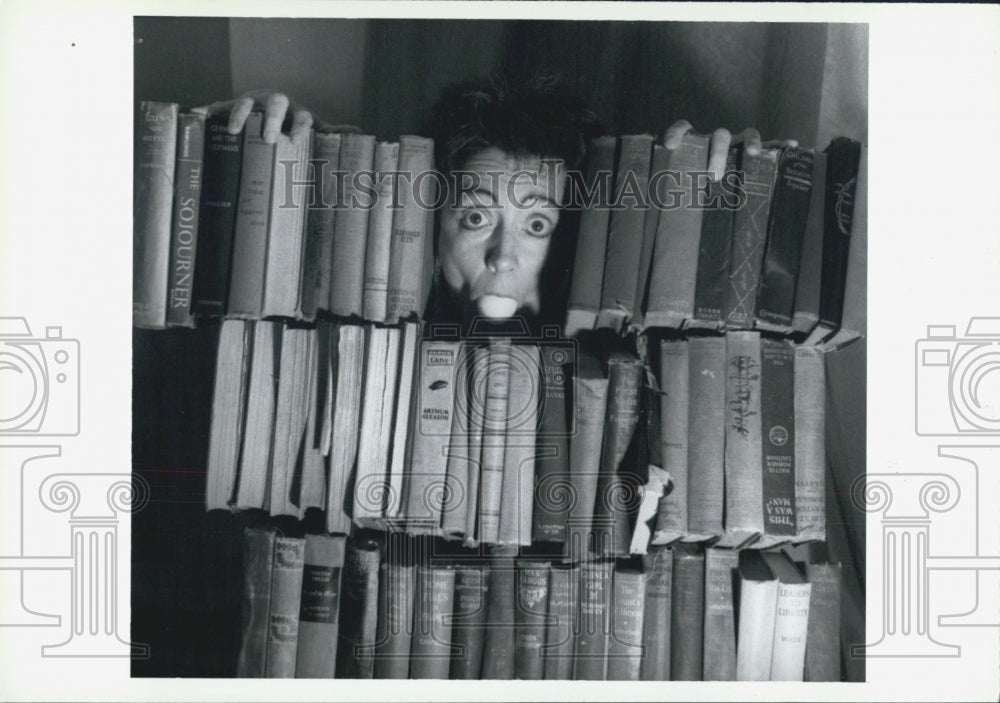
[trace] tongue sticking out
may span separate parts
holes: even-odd
[[[477,299],[478,308],[480,313],[485,316],[491,318],[509,318],[516,312],[517,306],[517,301],[512,298],[502,296],[490,295],[483,295]]]

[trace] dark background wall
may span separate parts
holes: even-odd
[[[562,73],[589,101],[610,134],[661,133],[675,120],[686,119],[703,132],[722,126],[736,132],[755,125],[764,138],[796,138],[805,146],[823,147],[837,133],[867,142],[867,27],[856,25],[532,21],[135,18],[135,100],[172,101],[189,108],[231,98],[253,88],[279,88],[332,123],[353,123],[384,140],[419,131],[424,113],[444,85],[495,70],[516,77],[538,69]],[[151,504],[133,517],[132,568],[132,640],[151,645],[150,659],[132,663],[135,676],[232,676],[239,643],[242,527],[259,516],[204,512],[204,488],[217,325],[196,329],[133,333],[133,468],[151,484]],[[831,557],[845,565],[845,643],[864,643],[864,517],[845,500],[851,483],[865,468],[865,345],[864,340],[827,357],[828,433],[828,523]],[[847,659],[850,679],[863,679],[863,661]]]

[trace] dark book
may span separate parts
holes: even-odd
[[[645,681],[665,681],[671,679],[671,659],[673,550],[666,548],[652,549],[642,558],[646,575],[643,627],[643,640],[644,650],[641,668],[641,679]]]
[[[827,155],[822,152],[814,152],[809,209],[803,240],[795,297],[792,326],[795,333],[803,335],[810,333],[819,320],[819,307],[823,262],[823,233],[825,210]]]
[[[345,556],[345,541],[343,537],[311,534],[306,536],[299,621],[299,642],[297,652],[295,678],[334,678],[335,672],[340,604],[341,577]]]
[[[841,681],[840,619],[841,603],[841,564],[808,564],[806,568],[807,579],[811,585],[811,592],[807,628],[804,681]]]
[[[315,187],[313,199],[309,204],[301,292],[301,311],[304,318],[313,319],[318,309],[328,309],[331,271],[331,264],[337,196],[341,181],[338,176],[341,134],[316,132],[314,136],[312,165]]]
[[[193,296],[194,313],[219,317],[224,314],[228,296],[231,256],[242,160],[242,135],[228,133],[228,114],[210,115],[206,121],[206,138],[203,165],[203,184],[198,227],[199,234],[195,265]]]
[[[373,677],[380,679],[407,679],[410,674],[411,652],[414,623],[414,596],[416,588],[416,565],[407,562],[402,549],[386,548],[386,554],[379,568],[378,598],[379,602],[375,644]],[[401,545],[397,535],[390,535],[386,541],[391,545]]]
[[[375,640],[378,615],[378,584],[380,555],[378,543],[368,538],[348,542],[345,566],[342,578],[341,609],[338,639],[336,677],[369,679],[373,677]]]
[[[634,681],[640,680],[641,666],[644,654],[644,610],[647,575],[641,572],[615,568],[613,582],[611,617],[611,630],[608,647],[607,680]]]
[[[294,678],[296,671],[299,623],[302,589],[305,543],[304,538],[278,537],[275,541],[268,634],[266,669],[266,678]]]
[[[671,628],[671,679],[679,681],[702,681],[703,671],[704,591],[704,573],[705,555],[678,549],[674,551]]]
[[[695,287],[694,310],[693,317],[685,322],[685,329],[719,329],[723,328],[729,276],[735,206],[739,202],[735,192],[741,185],[741,177],[736,170],[738,149],[734,147],[729,150],[726,173],[721,180],[709,182],[705,211],[702,216]]]
[[[545,642],[547,615],[549,599],[550,565],[546,562],[519,560],[517,564],[517,599],[514,615],[515,624],[514,641],[514,679],[539,680],[543,678],[543,665],[542,648]]]
[[[135,135],[135,146],[133,220],[133,325],[160,330],[166,325],[168,280],[171,240],[171,219],[174,190],[178,120],[178,104],[143,101],[140,106]]]
[[[867,215],[868,185],[867,148],[862,147],[860,156],[851,225],[850,243],[848,247],[842,311],[838,330],[823,343],[826,349],[835,349],[843,346],[865,334],[867,326]]]
[[[731,681],[736,679],[736,639],[733,592],[733,585],[738,569],[738,551],[708,547],[705,556],[705,599],[703,677],[705,681]]]
[[[436,566],[419,566],[417,570],[417,583],[414,608],[414,631],[411,650],[410,679],[448,679],[451,656],[451,638],[454,597],[455,572],[452,568]]]
[[[611,619],[611,600],[613,564],[609,561],[596,561],[581,564],[579,600],[580,613],[576,647],[576,658],[574,676],[575,680],[606,680],[607,670],[607,658]]]
[[[490,570],[484,566],[463,566],[455,568],[454,607],[452,621],[452,652],[450,668],[450,679],[479,680],[481,672],[485,634],[485,627]]]
[[[647,197],[650,201],[650,205],[645,212],[643,222],[643,231],[632,317],[628,328],[633,331],[640,331],[645,323],[646,304],[650,290],[655,286],[650,274],[653,262],[657,233],[661,217],[661,208],[657,205],[662,203],[663,199],[656,200],[649,187],[656,189],[658,182],[662,182],[662,177],[655,181],[656,175],[667,170],[671,153],[662,145],[654,143],[650,172],[650,181],[647,187]]]
[[[549,574],[548,624],[542,656],[544,663],[544,679],[549,680],[569,680],[573,678],[579,603],[580,566],[565,562],[552,564]]]
[[[242,605],[241,647],[237,662],[237,676],[243,678],[261,678],[265,677],[272,583],[272,570],[276,532],[270,529],[246,528],[243,537],[243,571],[244,579]]]
[[[563,346],[543,343],[540,347],[542,369],[543,401],[536,440],[535,479],[534,505],[532,513],[532,540],[561,543],[565,541],[566,525],[569,503],[567,489],[570,479],[569,466],[569,431],[567,423],[567,382],[572,373],[572,363]]]
[[[704,337],[689,339],[689,412],[688,445],[689,458],[688,471],[688,539],[695,540],[719,536],[722,530],[724,495],[725,417],[725,390],[726,340],[722,337]]]
[[[198,232],[198,216],[201,198],[205,128],[205,116],[197,113],[181,113],[178,118],[174,194],[171,232],[168,304],[166,318],[167,325],[189,327],[194,325],[191,309],[191,303]]]
[[[509,680],[514,678],[514,643],[516,587],[515,557],[518,549],[511,547],[497,547],[492,550],[487,603],[486,629],[481,674],[481,679],[494,679]]]
[[[792,317],[794,313],[794,301],[803,241],[807,224],[812,185],[813,151],[790,146],[781,152],[761,274],[761,279],[756,308],[756,328],[786,334],[792,332]]]
[[[766,339],[761,341],[761,402],[762,490],[764,535],[761,546],[765,548],[795,537],[797,522],[795,512],[796,478],[797,468],[796,464],[795,389],[795,349],[791,342]]]

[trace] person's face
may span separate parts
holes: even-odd
[[[450,289],[484,316],[498,318],[509,317],[519,310],[537,313],[539,309],[539,278],[559,216],[559,204],[563,197],[565,172],[562,162],[547,161],[544,165],[539,157],[515,158],[493,146],[472,156],[466,163],[463,171],[473,175],[453,182],[458,192],[452,193],[442,214],[439,244],[439,258],[444,278]]]

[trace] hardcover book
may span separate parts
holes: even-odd
[[[243,577],[241,647],[237,662],[237,678],[261,678],[265,676],[272,584],[272,571],[276,534],[273,529],[245,528],[243,535]]]
[[[339,163],[339,169],[343,174],[343,208],[337,211],[334,223],[334,232],[331,260],[329,311],[338,316],[361,316],[363,308],[363,282],[370,200],[370,194],[360,191],[357,187],[360,173],[370,173],[373,165],[375,142],[374,136],[348,133],[342,135]]]
[[[295,678],[334,678],[340,606],[341,576],[345,558],[345,541],[344,537],[310,534],[305,537],[305,544],[299,624],[299,641],[297,652]]]
[[[295,677],[298,642],[299,619],[301,602],[305,543],[304,538],[277,537],[275,541],[267,647],[266,678],[291,678]]]
[[[193,281],[198,232],[198,215],[200,208],[203,172],[203,158],[205,134],[205,115],[193,113],[180,113],[178,120],[174,193],[170,253],[169,290],[166,323],[172,326],[194,326],[191,310]]]

